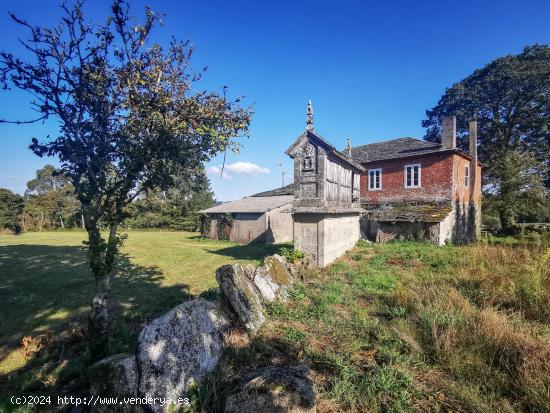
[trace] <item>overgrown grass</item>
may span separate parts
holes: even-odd
[[[486,245],[441,247],[418,243],[367,244],[361,241],[355,249],[326,269],[313,271],[303,283],[297,283],[292,290],[288,304],[275,303],[270,308],[270,321],[252,341],[236,340],[236,345],[208,386],[222,400],[247,369],[268,364],[308,363],[320,392],[318,412],[385,412],[434,411],[497,412],[550,411],[550,249],[534,246]],[[197,411],[223,411],[219,403],[203,393]]]

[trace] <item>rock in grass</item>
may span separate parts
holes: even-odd
[[[288,289],[292,282],[292,278],[288,270],[288,265],[285,259],[276,254],[272,256],[266,257],[263,265],[257,268],[254,277],[254,283],[265,302],[270,303],[277,299],[285,300],[287,297]]]
[[[236,264],[234,265],[225,265],[217,269],[216,274],[216,279],[224,295],[241,322],[248,331],[255,332],[266,320],[260,295],[250,278],[250,272],[246,267]]]
[[[125,354],[118,354],[102,360],[92,365],[88,370],[88,375],[90,382],[90,394],[93,396],[106,397],[136,397],[138,393],[138,371],[135,357]],[[138,406],[124,405],[118,406],[100,405],[96,405],[92,407],[92,412],[131,412],[142,411],[135,408]]]
[[[256,370],[245,376],[242,387],[239,392],[228,397],[225,407],[225,413],[254,413],[258,412],[269,413],[316,413],[316,391],[313,383],[309,376],[309,369],[305,364],[294,367],[278,367],[272,366]]]
[[[188,397],[187,393],[190,387],[201,382],[204,377],[216,367],[223,350],[223,333],[229,326],[229,319],[218,304],[199,298],[179,305],[164,315],[154,320],[143,329],[139,336],[138,359],[141,375],[139,386],[139,396],[169,398],[175,399]],[[170,407],[157,404],[149,406],[154,412],[163,412],[168,411]]]

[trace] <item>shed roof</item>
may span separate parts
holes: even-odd
[[[294,196],[292,195],[280,195],[278,196],[255,196],[247,197],[222,204],[200,211],[202,213],[264,213],[274,209],[293,202]]]
[[[253,197],[264,197],[273,196],[290,195],[294,195],[294,184],[292,183],[283,187],[282,187],[267,191],[261,192],[250,196]]]

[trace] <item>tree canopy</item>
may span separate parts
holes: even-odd
[[[58,223],[59,227],[65,228],[67,221],[72,221],[74,225],[79,219],[81,208],[79,203],[75,195],[74,187],[68,178],[58,169],[51,165],[46,165],[41,169],[36,171],[36,177],[27,182],[27,189],[25,193],[25,204],[24,211],[26,214],[22,220],[24,230],[34,227],[41,231],[45,225],[51,228],[57,227],[54,223]]]
[[[166,190],[156,189],[149,190],[141,197],[135,200],[129,207],[131,217],[128,221],[128,225],[132,228],[165,228],[175,230],[196,231],[199,226],[199,217],[197,211],[208,208],[214,205],[214,199],[209,180],[203,168],[198,172],[194,180],[190,181],[178,176],[173,177],[174,185]]]
[[[20,228],[18,215],[22,212],[24,204],[23,198],[19,195],[5,188],[0,188],[0,231],[7,230],[15,232],[19,232],[21,228]]]
[[[447,89],[435,107],[426,112],[427,117],[421,124],[428,129],[424,139],[436,142],[440,141],[441,122],[444,116],[457,115],[458,144],[463,150],[468,150],[468,120],[475,118],[478,122],[478,154],[484,165],[484,192],[488,201],[487,207],[494,207],[505,227],[530,214],[535,210],[540,210],[538,219],[549,219],[548,195],[550,181],[550,47],[543,45],[534,45],[525,48],[522,53],[498,58]]]
[[[146,7],[142,22],[131,16],[128,1],[114,0],[105,23],[95,24],[85,19],[83,1],[77,0],[71,6],[63,4],[64,17],[55,27],[40,27],[12,14],[13,21],[29,30],[30,38],[24,42],[27,58],[22,59],[9,52],[0,52],[0,84],[6,89],[13,87],[29,92],[33,96],[32,108],[39,114],[37,120],[53,118],[59,122],[59,134],[54,137],[33,138],[30,148],[39,156],[58,156],[63,174],[71,181],[82,207],[88,238],[88,261],[97,284],[89,320],[90,353],[94,361],[108,354],[109,322],[108,299],[111,279],[115,268],[117,252],[123,239],[119,233],[120,225],[128,215],[127,204],[149,190],[170,188],[174,175],[193,182],[204,162],[217,153],[236,147],[235,137],[246,135],[251,115],[250,109],[241,106],[240,99],[229,99],[224,88],[222,93],[200,90],[197,85],[204,72],[191,70],[192,44],[174,39],[166,46],[153,42],[152,33],[161,21],[161,15]],[[101,225],[108,227],[107,238],[102,238]]]

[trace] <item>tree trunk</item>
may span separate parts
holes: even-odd
[[[85,214],[81,213],[81,221],[82,229],[85,229],[85,226],[84,215]]]
[[[114,271],[114,264],[118,247],[116,234],[117,226],[113,224],[110,228],[109,238],[106,247],[102,242],[100,232],[95,222],[91,222],[88,218],[86,221],[86,227],[89,237],[89,263],[95,279],[95,292],[92,300],[91,309],[88,320],[89,346],[90,356],[93,363],[109,356],[110,323],[109,302],[109,294],[112,276]]]
[[[62,228],[64,229],[65,227],[64,228],[64,223],[61,215],[59,215],[60,223]]]

